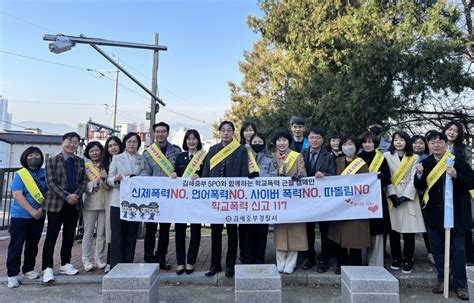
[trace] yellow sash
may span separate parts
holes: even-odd
[[[155,143],[153,144],[147,148],[148,153],[150,154],[155,161],[165,173],[169,176],[174,172],[174,167],[171,163],[162,152],[160,148]]]
[[[193,157],[191,160],[188,164],[182,176],[184,178],[189,178],[193,176],[204,160],[207,153],[203,150],[199,150]]]
[[[366,164],[364,160],[361,158],[357,157],[347,166],[341,174],[341,176],[349,175],[353,175],[357,173],[362,167],[365,163]]]
[[[429,200],[429,192],[432,187],[446,171],[447,167],[446,162],[447,157],[454,159],[456,157],[453,155],[448,151],[446,151],[446,152],[440,160],[428,175],[426,179],[427,184],[427,188],[423,196],[423,202],[426,206]]]
[[[474,190],[470,190],[471,198],[474,199]]]
[[[408,157],[404,156],[402,160],[400,165],[398,166],[393,175],[391,178],[392,184],[395,188],[396,187],[404,177],[408,171],[410,169],[416,158],[416,157],[417,156],[413,155]]]
[[[299,153],[294,151],[290,151],[290,152],[279,169],[279,173],[282,174],[286,175],[291,169],[294,164],[296,161],[299,155]],[[285,166],[287,170],[283,171],[283,170]]]
[[[44,197],[30,173],[26,168],[23,168],[17,171],[17,172],[24,184],[26,188],[35,201],[36,202],[41,205],[44,200]]]
[[[93,181],[99,178],[100,178],[100,173],[98,169],[90,162],[87,162],[85,165],[86,174],[89,180],[89,181]]]
[[[233,141],[227,145],[216,154],[210,159],[210,170],[211,170],[226,158],[230,155],[239,147],[240,147],[240,143],[235,140],[231,140]]]
[[[260,171],[259,167],[256,161],[252,151],[250,150],[248,150],[248,157],[249,173],[257,172],[261,172]]]
[[[379,150],[375,150],[375,156],[372,161],[370,166],[369,169],[370,172],[378,172],[383,162],[384,158],[384,157],[380,151]]]

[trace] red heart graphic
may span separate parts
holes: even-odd
[[[373,213],[375,213],[378,209],[378,205],[373,205],[375,206],[368,207],[368,210],[372,212]]]

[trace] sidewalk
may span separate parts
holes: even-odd
[[[233,285],[233,279],[226,279],[222,273],[211,278],[205,277],[204,273],[209,269],[211,256],[211,236],[202,236],[198,257],[195,266],[195,273],[188,275],[184,274],[179,276],[175,275],[176,265],[175,244],[174,237],[170,237],[170,243],[168,249],[167,260],[172,266],[169,271],[161,270],[161,284],[187,284],[212,285],[216,286],[223,285]],[[427,254],[421,237],[416,237],[415,262],[412,274],[404,274],[399,271],[395,272],[390,270],[391,259],[385,259],[385,266],[393,275],[399,279],[401,287],[432,287],[436,282],[436,270],[426,258]],[[328,272],[321,274],[317,272],[315,267],[310,270],[302,270],[300,259],[294,273],[289,275],[282,275],[282,281],[284,285],[339,285],[340,276],[334,274],[336,260],[332,259],[330,263],[331,267]],[[71,283],[99,283],[104,274],[103,270],[95,270],[88,272],[83,271],[81,257],[81,246],[78,242],[73,247],[71,263],[80,271],[79,276],[71,277],[58,275],[57,282],[66,284]],[[0,244],[0,283],[5,283],[7,274],[6,267],[7,250],[9,239],[1,239]],[[275,263],[275,252],[273,246],[273,233],[269,233],[266,256],[266,263]],[[142,263],[144,250],[143,240],[138,240],[136,248],[135,263]],[[61,233],[55,248],[55,265],[53,270],[57,273],[60,265],[60,253]],[[42,248],[45,234],[43,234],[39,247],[35,270],[41,273],[41,264]],[[222,266],[224,265],[227,248],[227,237],[223,236]],[[320,243],[316,240],[316,251],[320,251]],[[37,279],[32,283],[39,283]]]

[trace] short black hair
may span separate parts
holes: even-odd
[[[444,140],[445,142],[449,142],[448,141],[446,134],[443,132],[441,132],[433,130],[428,132],[427,131],[426,138],[427,142],[428,142],[435,139]]]
[[[342,150],[342,145],[343,145],[348,141],[352,141],[356,147],[356,151],[360,149],[360,143],[358,139],[353,135],[351,134],[347,134],[342,137],[340,142],[339,145],[339,150],[343,151]]]
[[[198,141],[197,150],[201,150],[202,148],[202,144],[199,132],[197,130],[193,129],[190,129],[186,131],[183,142],[182,146],[183,150],[188,151],[189,149],[186,142],[190,135],[194,135],[195,139],[196,137]]]
[[[319,135],[324,138],[323,139],[325,138],[325,134],[324,130],[320,127],[314,127],[309,130],[308,135],[312,133],[317,134],[315,135]]]
[[[155,131],[156,127],[164,127],[166,128],[168,133],[169,133],[170,129],[170,127],[167,123],[163,122],[157,122],[159,123],[155,123],[152,127],[153,131]]]
[[[424,136],[420,135],[413,135],[411,138],[412,146],[414,142],[418,140],[422,140],[425,146],[425,148],[422,153],[425,154],[429,154],[429,150],[427,142]]]
[[[223,121],[219,124],[218,130],[220,131],[222,127],[226,124],[230,125],[233,131],[235,132],[235,126],[231,121],[225,120]]]
[[[284,129],[280,129],[275,132],[275,133],[272,140],[273,144],[277,145],[276,144],[276,141],[280,138],[284,138],[288,140],[290,146],[293,141],[293,139],[288,130]]]
[[[130,205],[128,201],[122,201],[121,204],[122,207],[128,207]]]
[[[247,121],[245,122],[244,122],[240,130],[240,142],[241,144],[245,144],[244,132],[248,127],[250,127],[254,130],[255,134],[257,132],[257,128],[255,123]]]
[[[331,134],[329,138],[330,140],[333,139],[342,139],[342,134],[338,132],[335,132]]]
[[[74,138],[77,138],[79,142],[81,139],[78,133],[76,132],[69,132],[65,133],[62,137],[62,141],[66,141],[64,140],[69,139],[76,137]]]
[[[382,127],[384,126],[382,120],[378,118],[374,117],[369,117],[367,120],[366,126],[375,125],[373,124],[378,124],[382,126]]]
[[[293,116],[290,121],[290,126],[296,125],[300,125],[304,126],[305,125],[304,121],[301,117],[297,116]]]
[[[99,149],[101,153],[101,157],[104,149],[104,148],[102,144],[100,142],[96,141],[92,141],[88,143],[84,151],[84,157],[85,157],[90,160],[89,152],[92,147],[97,146]]]
[[[390,153],[393,154],[395,153],[394,140],[397,135],[403,139],[406,143],[404,151],[405,151],[406,156],[412,156],[414,153],[412,143],[410,137],[407,132],[401,131],[397,131],[393,133],[390,146],[389,149]]]
[[[139,211],[142,211],[144,209],[148,209],[148,205],[144,204],[140,204],[139,209]]]
[[[141,139],[137,132],[129,132],[124,137],[123,136],[122,143],[125,148],[126,144],[126,141],[132,137],[135,136],[137,139],[138,144],[137,145],[137,150],[140,148],[141,144]]]
[[[41,163],[38,168],[42,167],[42,166],[44,162],[44,156],[42,152],[39,148],[34,146],[30,146],[24,150],[20,157],[20,162],[23,168],[29,168],[28,164],[27,163],[27,156],[33,153],[39,153],[41,158]]]
[[[374,144],[375,149],[377,149],[380,143],[378,136],[373,133],[369,131],[366,131],[360,135],[358,139],[359,139],[361,144],[364,143],[365,143],[369,140],[371,140]]]
[[[261,140],[265,143],[263,144],[266,145],[266,141],[265,137],[262,133],[256,132],[252,135],[252,136],[250,140],[250,142],[253,141],[254,138],[257,137],[261,139],[263,139]]]
[[[129,206],[129,208],[134,208],[138,210],[138,205],[135,203],[130,203]]]

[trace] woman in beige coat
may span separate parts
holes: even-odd
[[[336,274],[340,274],[340,268],[344,265],[362,265],[362,249],[370,247],[370,229],[369,220],[365,219],[360,220],[354,220],[334,221],[330,223],[328,233],[328,238],[339,245],[337,256],[337,265]],[[336,159],[336,174],[341,175],[345,169],[355,161],[355,160],[360,159],[363,163],[359,170],[355,171],[357,174],[370,172],[364,161],[355,154],[359,147],[358,140],[353,136],[347,135],[342,138],[340,143],[341,149],[345,156]]]
[[[276,258],[277,268],[279,272],[283,272],[288,274],[293,273],[296,266],[298,251],[304,251],[308,250],[306,227],[306,223],[292,223],[290,224],[276,224],[274,228],[274,244],[276,251]],[[273,143],[277,146],[277,150],[274,155],[278,165],[279,176],[288,176],[293,178],[306,177],[306,171],[302,154],[290,150],[290,146],[292,138],[287,130],[277,131],[273,139]]]
[[[415,234],[426,232],[417,191],[414,185],[414,178],[416,171],[415,167],[418,157],[413,151],[412,143],[408,134],[402,131],[398,131],[393,134],[389,151],[383,154],[388,163],[392,179],[392,184],[388,185],[386,191],[391,208],[389,210],[392,231],[390,233],[390,243],[393,262],[390,269],[399,270],[402,265],[402,272],[407,274],[411,273],[413,265],[413,257],[415,246]],[[404,243],[403,256],[400,241],[400,234],[403,234]],[[397,169],[401,167],[402,163],[406,163],[406,169],[399,169],[397,174]],[[397,181],[397,175],[399,180]]]
[[[83,205],[83,211],[84,233],[82,243],[82,257],[83,267],[86,272],[90,271],[95,267],[99,269],[104,269],[106,265],[105,216],[105,189],[100,185],[103,181],[100,176],[100,163],[101,155],[103,151],[103,147],[101,143],[97,141],[91,141],[86,146],[84,155],[88,160],[86,163],[86,170],[88,177],[88,182]],[[96,231],[96,241],[95,254],[92,247],[94,231]]]

